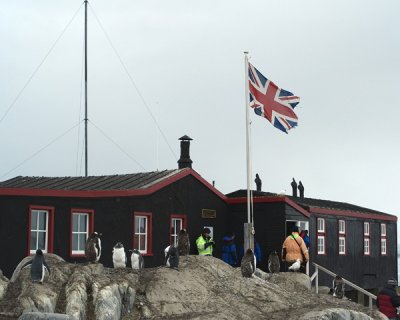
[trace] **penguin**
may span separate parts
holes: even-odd
[[[144,259],[142,255],[137,248],[129,251],[132,252],[131,257],[131,265],[132,269],[143,269],[144,267]]]
[[[112,256],[114,268],[125,268],[126,266],[127,259],[124,248],[123,244],[120,242],[118,242],[113,248],[113,254]]]
[[[172,246],[167,246],[164,250],[165,262],[166,266],[170,267],[169,266],[169,260],[168,262],[167,257],[170,247]]]
[[[243,277],[253,277],[254,274],[256,269],[256,258],[252,250],[253,249],[248,248],[246,252],[241,261],[241,272]]]
[[[38,282],[42,285],[45,274],[45,270],[47,270],[50,276],[50,269],[46,262],[45,261],[44,256],[42,250],[38,249],[33,259],[25,263],[21,268],[21,269],[25,267],[30,264],[31,264],[31,268],[30,272],[31,274],[31,278],[33,282]]]
[[[178,235],[177,246],[178,252],[180,256],[184,256],[189,254],[190,250],[190,245],[189,236],[186,230],[187,229],[181,229]]]
[[[301,264],[301,263],[300,259],[297,259],[296,262],[293,263],[288,269],[288,270],[296,272],[300,270]]]
[[[271,252],[268,258],[268,268],[271,274],[272,273],[278,273],[280,270],[280,262],[279,257],[277,253],[277,251],[272,251],[274,252]]]
[[[343,298],[345,289],[345,285],[343,279],[338,275],[337,274],[333,281],[333,296],[338,298],[341,299]]]
[[[173,246],[169,246],[169,248],[167,254],[165,258],[165,265],[169,267],[178,270],[179,264],[179,253],[177,248]]]
[[[100,258],[101,254],[101,241],[100,236],[102,236],[102,234],[97,232],[93,232],[86,241],[85,250],[85,255],[86,259],[90,262],[98,262]]]

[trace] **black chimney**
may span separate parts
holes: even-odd
[[[300,198],[302,198],[303,200],[304,196],[304,187],[301,181],[299,181],[298,189],[300,194]]]
[[[186,135],[185,135],[180,138],[177,140],[181,140],[180,146],[181,148],[181,153],[180,158],[178,161],[178,167],[179,169],[188,168],[192,168],[192,161],[190,158],[190,141],[194,139],[192,139]]]

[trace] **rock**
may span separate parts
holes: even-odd
[[[321,311],[315,311],[309,312],[300,316],[297,320],[339,320],[337,319],[346,320],[372,320],[376,319],[369,316],[363,313],[351,310],[348,310],[336,308],[334,309],[328,309]]]
[[[70,320],[74,319],[69,316],[64,314],[52,313],[31,312],[30,312],[26,313],[24,313],[17,319],[20,320],[40,320],[44,319],[59,320]]]
[[[269,274],[268,281],[272,283],[278,284],[286,290],[295,292],[300,291],[306,290],[307,291],[311,291],[311,282],[309,276],[303,273],[299,272],[283,272],[279,273],[275,273]]]
[[[6,292],[8,285],[9,281],[3,274],[1,269],[0,271],[0,301],[3,298]]]
[[[331,288],[326,286],[318,286],[318,293],[321,294],[330,294],[331,292]]]

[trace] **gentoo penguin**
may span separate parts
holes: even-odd
[[[30,272],[31,274],[31,278],[33,282],[38,282],[42,285],[45,274],[45,270],[47,270],[50,276],[50,269],[46,262],[45,261],[44,256],[42,250],[38,249],[33,259],[25,263],[21,268],[21,269],[25,267],[30,264],[31,264],[31,268]]]
[[[341,299],[343,298],[345,289],[345,285],[343,279],[338,275],[337,274],[333,281],[333,296],[338,298]]]
[[[178,235],[177,247],[179,255],[182,256],[188,255],[190,251],[190,245],[189,236],[186,230],[187,229],[181,229]]]
[[[301,264],[301,263],[300,259],[297,259],[296,262],[293,263],[288,269],[288,270],[296,272],[300,270]]]
[[[166,266],[170,267],[169,266],[169,261],[168,263],[167,257],[169,250],[171,246],[167,246],[164,250],[165,262]]]
[[[132,252],[131,257],[131,265],[132,269],[143,269],[144,267],[144,259],[138,249],[134,249],[129,251]]]
[[[256,268],[256,257],[255,257],[253,252],[252,249],[248,248],[246,252],[241,261],[241,272],[243,277],[251,277],[254,275]]]
[[[101,254],[101,241],[100,237],[102,234],[97,232],[93,232],[86,241],[85,252],[85,256],[88,261],[93,262],[98,262],[100,258]]]
[[[168,250],[167,254],[165,258],[165,264],[171,268],[178,270],[179,264],[179,256],[178,249],[175,247],[171,245]]]
[[[112,254],[114,268],[125,268],[127,260],[123,244],[120,242],[118,242],[113,248],[113,256]]]
[[[277,251],[272,251],[274,252],[271,252],[268,258],[268,268],[271,274],[272,273],[278,273],[280,270],[280,262],[279,257],[277,253]]]

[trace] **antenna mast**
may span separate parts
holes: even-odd
[[[88,176],[88,130],[87,126],[88,122],[87,97],[87,5],[88,1],[86,0],[84,1],[85,5],[85,119],[84,117],[85,125],[85,176]]]

